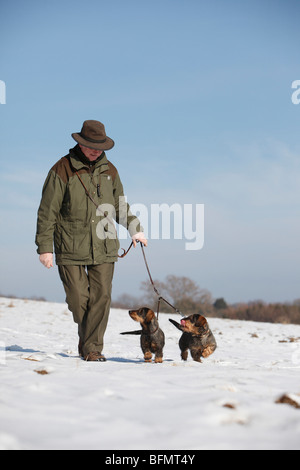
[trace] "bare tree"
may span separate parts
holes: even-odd
[[[157,281],[153,281],[156,287],[162,296],[168,300],[172,305],[180,310],[183,314],[188,315],[194,313],[200,313],[202,312],[206,314],[212,312],[212,295],[205,289],[200,288],[194,281],[186,277],[181,277],[170,275],[166,277],[165,282]],[[158,297],[150,283],[143,282],[141,286],[142,289],[145,293],[145,299],[154,310],[157,306]],[[174,310],[166,304],[162,302],[161,308],[161,312],[170,313]]]

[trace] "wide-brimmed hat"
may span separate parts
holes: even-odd
[[[101,122],[93,120],[88,120],[83,123],[81,132],[72,134],[73,139],[78,143],[84,146],[92,149],[101,150],[108,150],[112,149],[114,145],[114,141],[106,135],[105,128]]]

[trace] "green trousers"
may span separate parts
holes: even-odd
[[[63,284],[66,294],[66,301],[75,321],[78,325],[78,332],[81,342],[83,354],[84,356],[93,351],[101,353],[103,349],[104,340],[104,335],[106,330],[109,316],[111,300],[112,282],[114,270],[114,263],[107,263],[99,265],[79,266],[58,266],[59,274]]]

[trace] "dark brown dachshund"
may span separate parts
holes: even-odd
[[[181,350],[181,356],[184,361],[186,361],[188,356],[188,350],[189,350],[194,361],[201,362],[201,357],[206,358],[212,354],[217,349],[217,344],[215,339],[204,316],[198,314],[194,314],[182,319],[180,324],[173,320],[169,319],[170,322],[183,332],[179,342],[179,346]]]
[[[141,347],[144,354],[144,358],[145,362],[152,362],[152,353],[155,354],[155,363],[163,363],[163,350],[165,343],[165,336],[163,332],[159,327],[159,324],[154,312],[150,309],[146,307],[144,307],[137,310],[133,310],[129,311],[130,317],[141,324],[142,330],[120,333],[124,335],[128,334],[132,334],[141,335]]]

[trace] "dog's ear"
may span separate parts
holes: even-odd
[[[155,313],[150,309],[148,309],[147,316],[146,314],[145,321],[146,323],[150,323],[153,319],[154,317],[155,319]]]
[[[201,315],[198,315],[198,317],[195,323],[196,326],[204,329],[208,329],[208,325],[207,321],[205,317]]]
[[[141,307],[140,309],[139,307],[138,313],[142,316],[146,316],[149,310],[149,308],[147,307]]]

